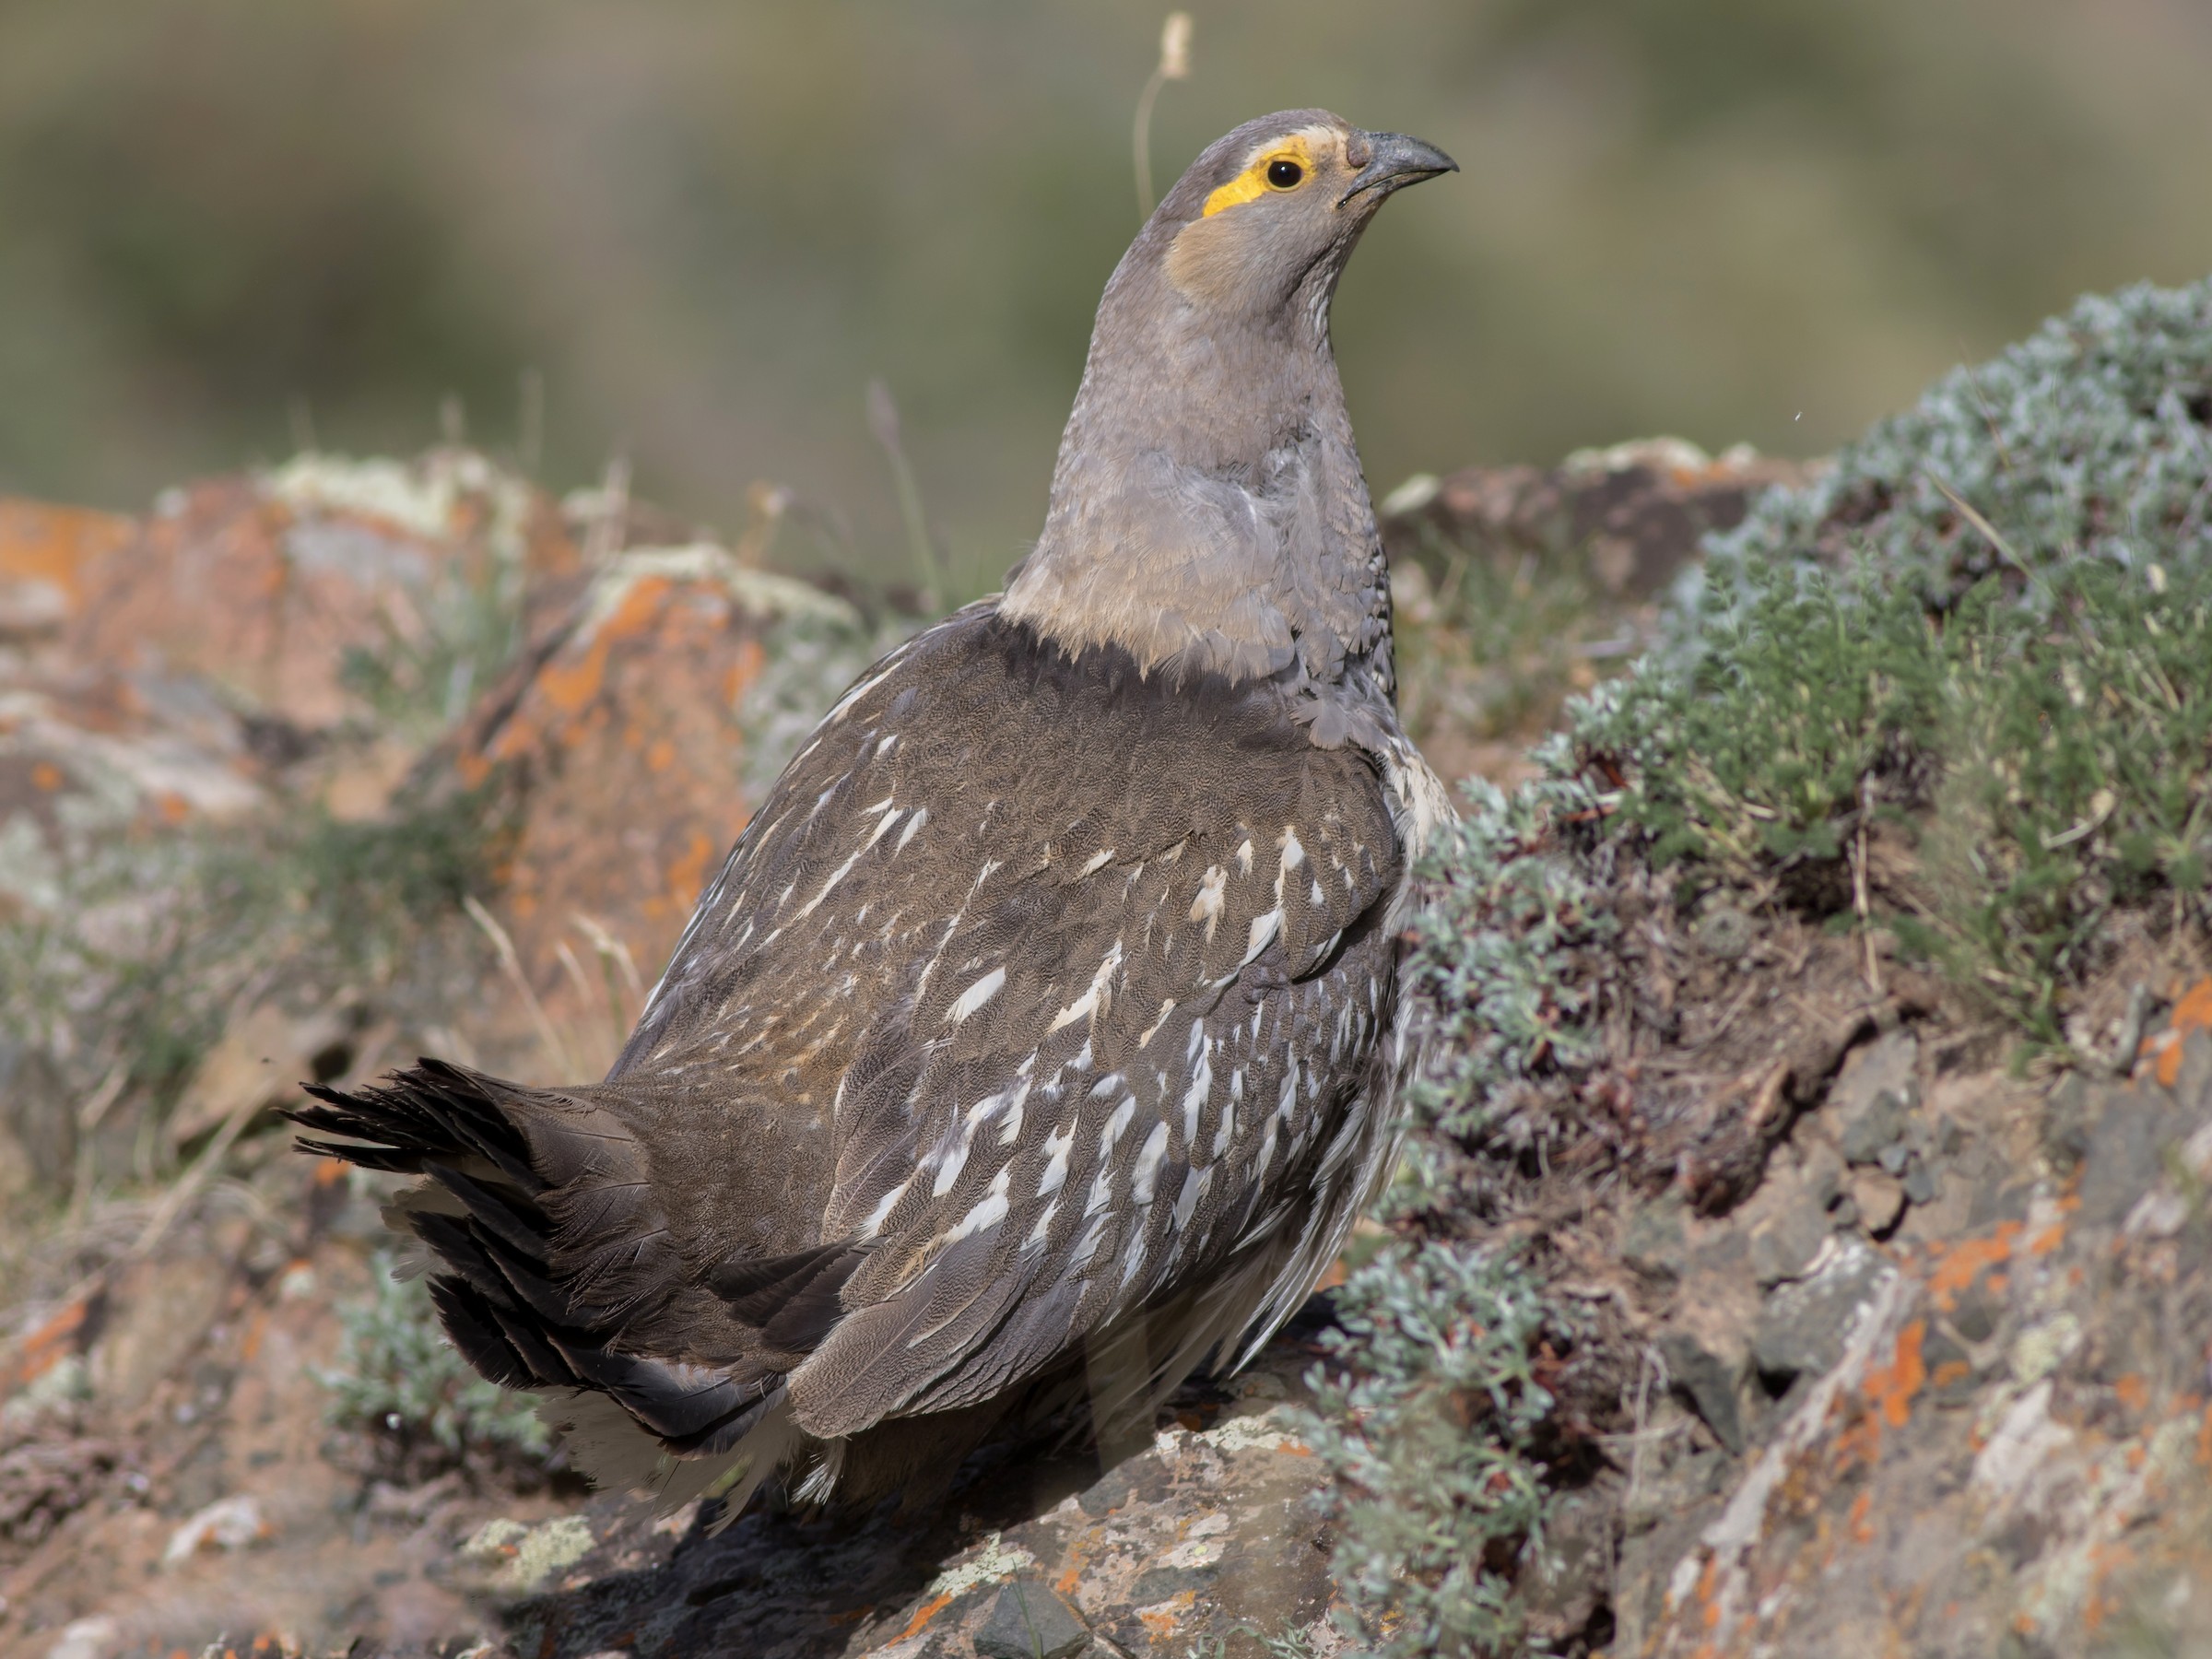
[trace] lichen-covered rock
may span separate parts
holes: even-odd
[[[1178,1408],[1146,1450],[1101,1474],[1088,1453],[1001,1453],[978,1461],[937,1514],[880,1513],[856,1524],[755,1512],[717,1536],[706,1534],[695,1509],[661,1524],[609,1497],[587,1511],[595,1542],[558,1592],[510,1602],[501,1620],[512,1652],[574,1659],[616,1646],[644,1659],[729,1651],[782,1659],[873,1654],[881,1659],[965,1659],[982,1654],[1219,1654],[1242,1659],[1286,1652],[1328,1656],[1344,1651],[1329,1618],[1338,1600],[1319,1501],[1323,1474],[1288,1406],[1307,1398],[1298,1377],[1311,1357],[1299,1344],[1278,1340],[1239,1383],[1239,1398]]]
[[[791,656],[815,667],[802,696],[813,721],[871,658],[877,638],[850,605],[802,582],[747,567],[717,546],[627,549],[596,572],[566,614],[540,633],[511,674],[478,702],[436,761],[463,788],[492,791],[513,829],[492,903],[517,954],[520,971],[546,1010],[549,1049],[534,1062],[549,1077],[605,1069],[641,1007],[642,988],[668,957],[698,896],[726,854],[782,758],[765,767],[758,747],[788,739],[759,709],[790,695]]]

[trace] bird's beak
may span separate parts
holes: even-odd
[[[1371,192],[1376,204],[1398,188],[1446,172],[1458,171],[1457,165],[1448,155],[1432,146],[1406,135],[1389,133],[1362,134],[1371,153],[1337,206],[1342,206]]]

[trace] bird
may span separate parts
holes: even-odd
[[[420,1178],[386,1213],[427,1249],[429,1296],[458,1352],[494,1383],[538,1392],[579,1468],[675,1507],[705,1495],[735,1516],[762,1486],[823,1508],[942,1490],[961,1460],[1004,1422],[1088,1394],[1094,1423],[1138,1421],[1199,1368],[1231,1374],[1301,1305],[1396,1162],[1397,1094],[1418,1046],[1399,968],[1417,863],[1453,809],[1396,715],[1389,573],[1330,341],[1329,309],[1348,256],[1385,199],[1457,165],[1431,145],[1307,108],[1251,120],[1204,150],[1146,222],[1106,283],[1038,538],[1002,587],[890,650],[845,691],[779,777],[707,888],[613,1068],[599,1083],[528,1088],[431,1057],[352,1092],[319,1086],[295,1112],[304,1151]]]

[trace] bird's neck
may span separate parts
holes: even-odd
[[[1043,535],[1010,582],[1000,610],[1076,653],[1099,645],[1127,651],[1146,672],[1217,673],[1234,680],[1277,676],[1324,692],[1353,677],[1390,696],[1387,571],[1326,331],[1325,291],[1271,328],[1257,324],[1202,326],[1191,312],[1155,294],[1119,294],[1126,271],[1110,287],[1058,459]]]

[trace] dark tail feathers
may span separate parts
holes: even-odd
[[[668,1451],[682,1456],[726,1451],[762,1418],[781,1381],[771,1371],[756,1377],[618,1352],[626,1327],[649,1325],[682,1286],[682,1268],[652,1203],[642,1155],[620,1121],[585,1093],[527,1089],[447,1063],[429,1059],[356,1094],[312,1087],[315,1104],[288,1113],[305,1130],[301,1149],[376,1170],[429,1176],[438,1187],[405,1205],[411,1225],[443,1266],[429,1287],[443,1326],[465,1357],[488,1379],[514,1389],[585,1389],[609,1397]],[[841,1274],[804,1274],[833,1293]],[[792,1322],[810,1328],[819,1314]]]

